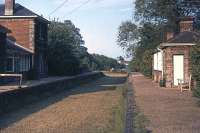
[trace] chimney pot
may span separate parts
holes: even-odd
[[[5,0],[5,15],[8,16],[12,16],[14,14],[15,0]]]
[[[180,32],[191,31],[193,31],[193,27],[194,19],[193,17],[183,17],[185,18],[181,18],[179,24],[180,28]]]

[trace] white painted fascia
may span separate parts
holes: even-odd
[[[197,44],[191,43],[161,43],[160,47],[161,45],[161,47],[166,46],[193,46]]]
[[[0,16],[0,20],[2,18],[37,18],[39,16],[35,15],[33,16]]]

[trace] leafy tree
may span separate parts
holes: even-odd
[[[49,56],[48,61],[49,69],[49,73],[52,75],[60,75],[58,76],[73,75],[79,73],[80,71],[79,65],[80,65],[79,61],[73,53],[72,51],[72,47],[73,46],[64,44],[58,43],[49,46],[49,51],[50,51],[48,55]]]
[[[162,30],[162,26],[160,26],[160,25],[147,22],[142,25],[142,26],[137,28],[132,34],[135,34],[132,40],[134,43],[126,45],[128,51],[126,52],[132,52],[133,59],[130,64],[132,66],[128,67],[133,69],[133,71],[139,71],[144,73],[145,75],[150,76],[151,74],[152,63],[152,59],[151,54],[152,56],[153,52],[163,39],[162,36],[161,32]],[[118,41],[125,37],[120,37],[121,35],[124,36],[124,34],[129,34],[130,31],[128,30],[122,30],[118,36]],[[125,25],[124,23],[120,26],[121,28],[119,29],[128,29],[127,27],[131,26],[129,25],[131,24]],[[118,44],[118,45],[122,46],[119,44]],[[127,28],[122,28],[125,27]],[[125,38],[124,40],[126,40]]]
[[[71,21],[65,21],[64,23],[60,22],[54,22],[53,20],[49,26],[49,50],[48,54],[49,58],[48,59],[49,69],[49,73],[55,75],[71,75],[76,74],[80,72],[80,61],[76,53],[80,47],[84,44],[84,42],[80,33],[79,34],[79,29],[74,26]]]
[[[119,60],[117,61],[125,61],[124,57],[120,56],[116,58]]]
[[[125,21],[127,22],[122,22],[122,23],[119,28],[118,36],[118,40],[117,41],[118,45],[128,52],[130,54],[132,54],[134,50],[134,49],[137,45],[137,41],[139,36],[138,35],[138,27],[135,25],[137,24],[135,24],[130,21]]]

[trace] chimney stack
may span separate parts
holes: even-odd
[[[180,32],[191,31],[193,31],[193,27],[194,19],[193,17],[183,17],[185,18],[181,18],[179,24],[180,28]]]
[[[4,15],[8,16],[12,16],[14,14],[15,0],[5,0],[5,14]]]
[[[166,39],[167,41],[172,38],[174,37],[174,32],[167,32],[166,35]]]

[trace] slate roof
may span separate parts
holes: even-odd
[[[159,48],[169,47],[172,46],[170,47],[175,46],[192,46],[196,44],[198,38],[199,40],[200,38],[200,33],[192,31],[184,31],[186,32],[181,32],[174,37],[170,39],[166,42],[160,44]]]
[[[33,54],[31,51],[23,47],[18,44],[17,44],[14,42],[8,39],[6,41],[6,48],[9,50],[13,50],[18,53],[25,54]]]
[[[46,21],[49,21],[47,20],[41,16],[37,14],[23,6],[17,3],[15,4],[14,15],[12,16],[21,16],[26,17],[27,16],[28,17],[33,16],[37,17]],[[0,4],[0,16],[6,16],[4,15],[5,9],[5,5],[4,4]]]
[[[195,43],[197,40],[198,39],[200,38],[200,34],[196,32],[185,31],[187,32],[182,32],[177,35],[173,38],[168,40],[167,43]]]

